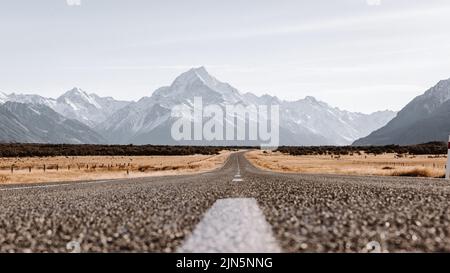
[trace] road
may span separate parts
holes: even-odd
[[[0,252],[204,252],[364,252],[370,250],[388,252],[417,251],[450,251],[450,184],[443,180],[387,177],[358,177],[322,175],[279,174],[259,170],[252,166],[241,153],[231,155],[222,169],[213,172],[187,176],[157,177],[112,181],[80,182],[32,185],[0,186]]]

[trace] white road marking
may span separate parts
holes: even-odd
[[[240,173],[240,168],[239,161],[239,157],[235,157],[237,158],[237,165],[238,171],[237,171],[239,175]]]
[[[239,157],[236,157],[237,163],[237,169],[238,167],[237,173],[232,181],[233,182],[241,182],[244,180],[241,177],[240,172]]]
[[[29,186],[17,187],[1,188],[0,191],[11,191],[16,190],[35,189],[41,189],[46,188],[61,187],[75,185],[87,185],[96,184],[109,183],[114,182],[114,180],[111,180],[107,181],[102,181],[86,182],[76,183],[78,182],[68,183],[55,184],[43,185]]]
[[[217,200],[213,206],[208,210],[202,220],[197,226],[191,235],[177,251],[181,253],[276,253],[281,252],[281,249],[273,236],[271,227],[267,222],[255,199],[253,198],[240,198],[236,199],[225,199]]]

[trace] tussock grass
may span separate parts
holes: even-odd
[[[329,174],[356,175],[395,176],[424,177],[430,177],[439,178],[444,177],[445,173],[446,157],[438,156],[420,155],[399,157],[396,153],[392,153],[375,155],[362,152],[356,152],[351,155],[332,156],[328,155],[290,155],[279,152],[270,152],[253,151],[246,153],[246,158],[258,167],[266,170],[290,173]]]
[[[7,182],[8,181],[8,177],[5,175],[0,175],[0,184],[3,183]]]
[[[163,156],[80,156],[68,157],[64,156],[54,157],[3,158],[0,158],[0,184],[29,183],[47,182],[70,181],[114,179],[166,175],[178,175],[210,171],[223,165],[226,160],[231,153],[230,151],[223,151],[216,155]],[[14,166],[14,172],[11,174],[11,166]]]
[[[426,169],[422,169],[416,168],[415,169],[409,170],[396,171],[392,173],[392,176],[413,177],[435,177],[431,170]]]

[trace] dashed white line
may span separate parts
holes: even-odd
[[[237,173],[232,181],[233,182],[243,182],[243,179],[241,177],[240,172],[239,157],[236,157],[237,163]]]
[[[237,199],[223,199],[216,201],[214,205],[209,209],[202,220],[196,227],[192,234],[178,250],[178,252],[185,253],[277,253],[282,251],[274,237],[270,226],[267,222],[255,199],[251,198],[239,198]]]

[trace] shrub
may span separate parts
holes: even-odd
[[[428,170],[424,169],[420,169],[416,168],[416,169],[400,171],[397,171],[392,174],[393,176],[410,177],[433,177],[433,175]]]

